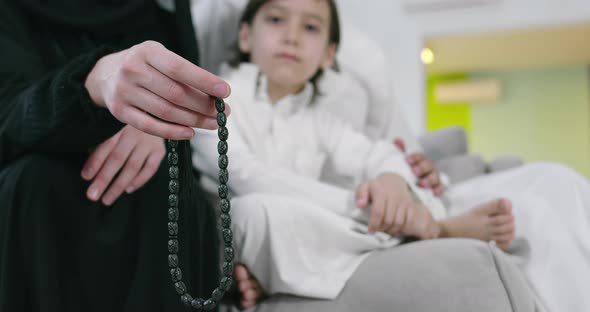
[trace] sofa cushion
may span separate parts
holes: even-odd
[[[435,161],[459,155],[467,154],[467,141],[465,132],[462,127],[451,126],[427,133],[420,137],[419,141],[424,150],[425,154]]]
[[[521,157],[510,155],[505,155],[497,157],[488,163],[488,172],[496,172],[506,170],[520,166],[524,164],[524,163]]]

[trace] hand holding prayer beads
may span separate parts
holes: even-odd
[[[182,279],[182,272],[179,266],[179,258],[178,221],[180,217],[178,194],[181,186],[178,179],[180,169],[178,165],[179,157],[177,151],[178,141],[169,140],[167,145],[169,150],[168,156],[170,182],[168,186],[170,194],[168,200],[169,205],[168,214],[168,233],[169,237],[168,244],[168,262],[170,269],[170,274],[176,291],[181,296],[181,300],[184,305],[199,310],[212,310],[222,298],[232,285],[233,264],[234,252],[232,245],[233,234],[231,230],[230,203],[227,197],[228,193],[227,183],[229,178],[227,169],[229,162],[227,155],[228,146],[226,141],[229,135],[226,125],[225,104],[222,99],[215,98],[215,105],[217,112],[218,131],[219,141],[218,147],[219,159],[219,191],[221,214],[222,234],[224,245],[224,262],[222,268],[222,276],[219,287],[214,289],[209,299],[195,298],[189,294],[186,286]]]

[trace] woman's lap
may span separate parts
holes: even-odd
[[[0,311],[84,311],[101,310],[136,311],[142,309],[150,311],[179,311],[184,310],[170,280],[167,259],[167,169],[162,166],[154,178],[135,194],[123,196],[111,208],[87,201],[84,194],[89,183],[82,180],[79,173],[82,163],[61,161],[40,156],[31,156],[18,161],[0,171],[0,294]],[[211,234],[215,227],[211,212],[207,205],[196,209],[184,209],[181,226],[181,247],[192,246],[180,254],[184,280],[190,286],[211,289],[217,283],[216,274],[208,273],[207,268],[218,267],[214,243],[193,243]],[[203,261],[197,255],[202,253],[213,255]],[[197,286],[199,276],[206,280]]]

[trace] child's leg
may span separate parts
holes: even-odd
[[[514,220],[512,212],[512,205],[510,201],[506,199],[498,199],[482,204],[460,215],[439,221],[441,230],[440,237],[462,237],[479,239],[485,241],[494,240],[499,248],[504,250],[510,247],[514,238],[515,233]]]

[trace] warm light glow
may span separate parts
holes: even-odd
[[[433,63],[435,58],[434,55],[433,51],[429,48],[423,48],[421,52],[421,59],[423,63],[423,64],[428,65]]]

